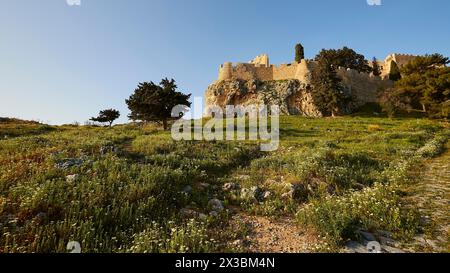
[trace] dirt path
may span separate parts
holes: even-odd
[[[232,222],[246,225],[249,230],[249,234],[245,240],[244,245],[244,252],[265,253],[298,253],[311,252],[313,247],[316,245],[316,238],[313,234],[309,234],[300,229],[292,219],[287,217],[281,217],[273,218],[269,217],[248,215],[244,213],[239,213],[233,216]]]
[[[412,191],[412,195],[408,199],[418,208],[421,215],[423,216],[422,223],[425,228],[424,234],[415,237],[414,242],[409,246],[416,251],[433,252],[450,252],[450,141],[446,145],[446,150],[443,154],[436,158],[432,159],[425,163],[424,175],[420,177],[421,180],[417,183]]]

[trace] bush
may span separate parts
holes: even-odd
[[[179,225],[172,221],[169,221],[165,227],[154,222],[144,231],[134,236],[133,244],[126,252],[141,253],[205,253],[214,251],[215,247],[214,240],[209,238],[207,234],[206,224],[202,222],[198,222],[192,219],[186,223]]]
[[[347,239],[357,239],[356,230],[360,228],[367,230],[386,230],[392,232],[396,238],[403,239],[412,237],[416,231],[418,226],[417,216],[410,211],[404,210],[400,205],[399,199],[395,187],[377,184],[374,187],[365,189],[359,192],[354,192],[342,197],[330,197],[320,200],[316,200],[299,210],[297,216],[300,223],[308,225],[312,227],[333,247],[338,247],[344,243]]]
[[[447,134],[440,134],[442,135],[438,135],[419,149],[417,151],[416,155],[421,157],[428,158],[434,157],[438,155],[443,152],[445,143],[446,143],[449,137]]]

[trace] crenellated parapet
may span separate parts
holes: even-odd
[[[295,62],[286,64],[272,65],[269,62],[268,56],[266,54],[255,57],[256,58],[248,63],[240,63],[232,64],[231,62],[227,62],[221,65],[219,69],[219,75],[218,80],[258,80],[262,81],[281,80],[296,79],[304,82],[308,82],[310,77],[309,76],[313,63],[307,60],[303,60],[300,62]]]
[[[231,62],[227,62],[221,65],[219,69],[219,75],[218,80],[258,80],[263,81],[295,79],[309,84],[311,72],[315,66],[315,61],[303,59],[299,62],[295,62],[284,64],[274,65],[269,63],[269,58],[267,54],[263,54],[256,57],[248,63],[240,63],[232,64]],[[380,74],[381,79],[386,79],[390,73],[391,69],[391,65],[394,60],[400,68],[401,67],[418,56],[407,54],[399,54],[395,53],[387,56],[384,61],[378,61],[378,66],[380,67],[381,75]],[[373,77],[373,75],[367,74],[367,78]],[[350,71],[348,73],[352,74],[354,72]]]

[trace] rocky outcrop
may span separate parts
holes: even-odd
[[[233,80],[224,80],[218,81],[210,85],[207,90],[205,95],[207,108],[214,105],[224,109],[226,105],[240,105],[244,106],[253,105],[279,105],[281,114],[292,115],[301,115],[315,117],[323,116],[313,102],[311,91],[309,86],[295,79],[289,80],[278,80],[270,81],[248,80],[249,81],[235,79]]]

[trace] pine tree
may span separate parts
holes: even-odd
[[[449,62],[449,59],[439,54],[434,54],[417,57],[402,67],[402,75],[395,83],[394,87],[385,91],[382,95],[385,111],[390,112],[394,112],[414,110],[422,111],[430,117],[450,118],[450,68],[446,66]]]
[[[341,81],[332,65],[332,60],[327,58],[326,51],[322,51],[316,58],[317,62],[317,67],[313,70],[311,80],[314,89],[312,94],[313,94],[314,101],[318,108],[325,114],[330,114],[334,117],[339,112],[339,108],[343,102],[345,98],[343,91],[343,87]]]
[[[112,109],[107,109],[99,112],[99,114],[97,117],[93,117],[89,120],[96,122],[104,123],[107,122],[109,123],[109,127],[111,127],[113,122],[120,117],[120,113],[118,110]]]
[[[389,79],[393,81],[397,81],[401,79],[400,69],[395,61],[391,61],[390,68]]]
[[[377,59],[374,57],[372,61],[372,72],[374,76],[380,76],[381,74],[380,67],[379,67]]]
[[[147,82],[139,83],[138,87],[126,102],[131,112],[128,117],[133,120],[138,120],[146,122],[151,121],[162,122],[164,130],[168,129],[168,121],[175,118],[172,117],[172,108],[178,105],[184,105],[188,107],[192,104],[188,101],[191,95],[192,94],[187,95],[177,91],[177,86],[173,79],[169,80],[165,77],[158,86],[152,82]]]

